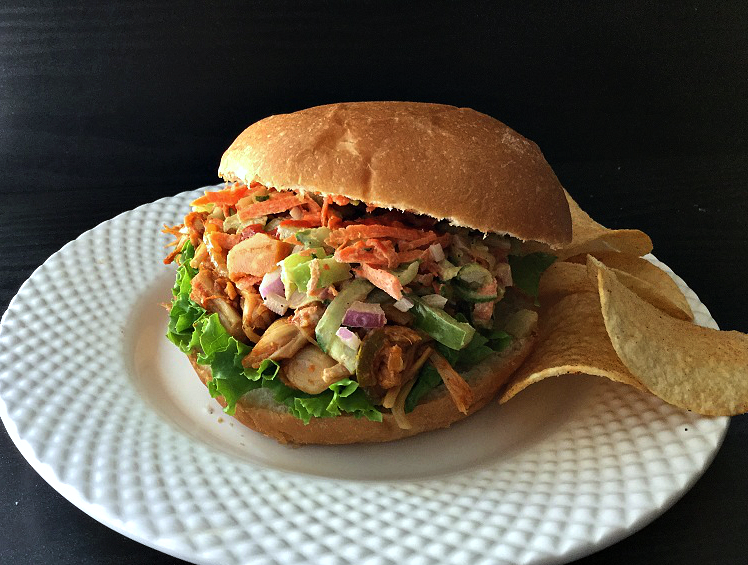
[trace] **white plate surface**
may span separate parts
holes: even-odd
[[[179,223],[196,191],[144,205],[104,223],[70,243],[44,263],[21,288],[3,318],[0,333],[0,415],[16,445],[41,476],[71,502],[102,523],[142,543],[195,563],[302,564],[443,564],[563,563],[596,551],[636,531],[667,509],[693,484],[713,458],[726,432],[728,418],[705,418],[679,410],[628,387],[589,377],[554,378],[529,388],[505,406],[494,404],[454,427],[386,445],[287,448],[254,433],[224,415],[191,370],[187,359],[165,339],[167,312],[158,305],[169,299],[175,268],[161,263],[168,238],[159,232],[162,225]],[[677,276],[700,324],[717,327],[705,307]]]

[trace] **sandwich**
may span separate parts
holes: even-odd
[[[433,104],[398,102],[369,102],[326,105],[264,119],[248,127],[224,153],[218,173],[227,183],[195,199],[181,224],[163,228],[175,237],[165,263],[178,263],[167,336],[186,354],[212,397],[242,424],[286,444],[339,444],[389,441],[448,426],[480,409],[495,397],[532,349],[537,327],[537,298],[539,275],[555,260],[551,251],[571,242],[571,219],[564,191],[537,146],[495,119],[471,109]]]

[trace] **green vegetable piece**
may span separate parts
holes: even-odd
[[[457,280],[464,285],[472,289],[476,289],[492,282],[493,277],[489,271],[476,263],[470,263],[460,268],[460,269],[457,275]]]
[[[510,255],[508,259],[512,273],[513,285],[535,299],[537,299],[540,278],[543,272],[556,260],[556,256],[540,252],[534,253],[522,256]]]
[[[296,232],[295,235],[296,239],[303,245],[308,248],[315,247],[322,247],[326,238],[330,236],[331,230],[325,227],[305,229]]]
[[[334,342],[340,342],[346,349],[351,350],[340,341],[336,334],[342,323],[346,310],[356,301],[363,301],[372,289],[373,285],[365,279],[357,279],[353,281],[336,296],[327,307],[316,327],[315,332],[317,343],[324,352],[340,362],[344,362],[334,356],[331,347]],[[355,370],[355,355],[354,360],[353,370]]]
[[[319,279],[316,288],[326,288],[332,284],[351,278],[350,267],[349,263],[341,263],[332,258],[326,258],[324,259],[318,259],[319,269]],[[295,286],[303,291],[307,290],[309,281],[311,277],[311,260],[299,264],[295,267],[291,269],[287,276]]]
[[[458,321],[443,310],[430,307],[417,297],[409,294],[408,299],[413,300],[414,306],[410,311],[414,316],[414,326],[428,334],[437,341],[450,348],[457,350],[462,349],[470,343],[475,333],[475,329],[468,323]]]
[[[477,364],[483,361],[495,352],[500,352],[510,345],[514,338],[505,332],[501,331],[490,330],[483,333],[477,332],[469,344],[464,349],[457,351],[448,348],[441,344],[437,344],[436,348],[455,369],[459,371],[464,371],[468,370]]]
[[[317,395],[309,395],[303,393],[288,397],[284,402],[295,416],[307,423],[314,417],[334,417],[339,415],[343,412],[350,413],[356,418],[366,417],[368,420],[382,422],[382,413],[374,407],[356,381],[349,379],[344,379],[330,385],[329,389]]]
[[[406,266],[396,269],[389,271],[397,278],[400,283],[404,286],[412,282],[415,278],[417,276],[420,263],[419,261],[413,261]]]
[[[444,259],[438,263],[438,267],[439,277],[442,281],[448,281],[456,277],[461,269],[461,267],[453,265],[451,262],[446,259]]]
[[[454,285],[453,289],[456,295],[460,298],[467,301],[477,303],[494,301],[499,298],[499,294],[485,294],[473,289],[460,285]]]
[[[362,386],[368,387],[376,384],[376,378],[373,372],[373,362],[376,355],[384,344],[385,332],[380,328],[372,331],[365,337],[360,346],[356,358],[356,374],[358,383]]]
[[[404,411],[408,413],[413,411],[421,399],[429,392],[442,383],[442,379],[439,373],[430,363],[422,368],[414,385],[406,398],[404,405]]]
[[[346,367],[349,372],[355,373],[356,369],[356,357],[357,351],[348,346],[335,335],[326,354],[331,357]]]

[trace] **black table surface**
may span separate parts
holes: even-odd
[[[134,2],[4,4],[0,9],[0,303],[2,311],[30,273],[64,243],[121,212],[160,197],[216,182],[215,171],[222,151],[244,126],[266,115],[334,101],[405,99],[470,106],[499,118],[539,144],[561,180],[593,217],[611,227],[638,227],[652,236],[656,255],[682,276],[701,298],[722,328],[748,332],[748,63],[748,3],[691,2],[669,7],[634,1],[625,8],[572,2],[562,10],[540,2],[509,11],[498,4],[398,2],[326,3],[168,3]],[[745,563],[748,557],[748,418],[734,417],[722,447],[704,477],[669,510],[631,537],[578,561],[583,564],[680,563]],[[175,559],[113,532],[68,503],[33,471],[2,429],[0,443],[0,563],[177,563]]]

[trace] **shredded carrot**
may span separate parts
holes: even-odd
[[[407,226],[400,221],[393,219],[386,215],[373,216],[375,217],[362,218],[356,221],[351,223],[351,225],[358,225],[362,224],[367,225],[381,225],[393,227],[405,228]]]
[[[353,270],[357,275],[368,280],[373,284],[397,300],[402,299],[402,285],[396,276],[384,270],[371,267],[364,263],[358,268]]]
[[[301,220],[310,223],[310,227],[318,227],[322,226],[321,219],[321,214],[318,212],[309,212],[303,214]]]
[[[163,260],[164,264],[168,264],[172,263],[176,256],[180,254],[186,238],[188,237],[184,234],[179,240],[175,240],[173,244],[175,246],[173,250],[169,253],[165,259]]]
[[[165,234],[170,234],[176,237],[180,237],[182,228],[184,227],[184,224],[180,224],[172,226],[169,226],[165,223],[161,231]]]
[[[281,227],[288,227],[311,228],[318,227],[321,225],[318,217],[314,219],[310,217],[309,219],[303,218],[299,220],[290,219],[284,220],[278,225]]]
[[[442,235],[438,236],[435,242],[433,243],[438,243],[445,249],[450,246],[452,237],[452,234],[448,233],[443,233]]]
[[[191,203],[191,206],[199,206],[208,204],[225,205],[229,207],[235,207],[238,201],[248,194],[249,189],[246,185],[238,183],[219,191],[206,192],[204,196],[198,198]]]
[[[205,229],[203,223],[204,219],[207,217],[207,213],[201,212],[190,212],[185,216],[184,223],[185,226],[188,230],[191,243],[195,248],[199,244],[200,238]]]
[[[428,232],[424,237],[410,241],[402,242],[398,243],[398,249],[402,252],[420,248],[430,244],[438,238],[435,232]]]
[[[337,249],[334,256],[337,261],[349,263],[367,263],[371,265],[383,267],[394,268],[399,265],[398,256],[391,241],[385,240],[368,239],[366,240],[360,240],[348,246],[342,246]]]
[[[373,238],[392,238],[406,240],[416,240],[424,237],[425,233],[420,230],[381,225],[377,224],[368,225],[359,223],[335,230],[326,241],[329,245],[336,247],[346,243],[351,240]]]
[[[336,261],[344,263],[353,263],[368,264],[376,266],[385,266],[385,263],[380,256],[369,249],[358,249],[354,246],[349,246],[335,251],[334,257]]]
[[[388,240],[366,239],[366,243],[372,246],[376,253],[379,253],[386,261],[386,266],[391,269],[397,267],[400,263],[398,255],[395,251],[393,243]]]
[[[314,199],[309,196],[305,196],[304,203],[308,207],[309,213],[313,213],[319,215],[321,211],[321,206]]]
[[[427,253],[427,250],[414,249],[416,250],[412,250],[398,253],[398,263],[408,263],[417,260],[423,260]]]
[[[262,216],[284,212],[301,204],[303,200],[298,194],[291,193],[273,196],[267,200],[242,207],[238,211],[240,220],[245,220]]]
[[[320,219],[322,226],[326,226],[328,219],[329,208],[331,201],[330,196],[325,196],[323,199],[323,203],[321,209]]]

